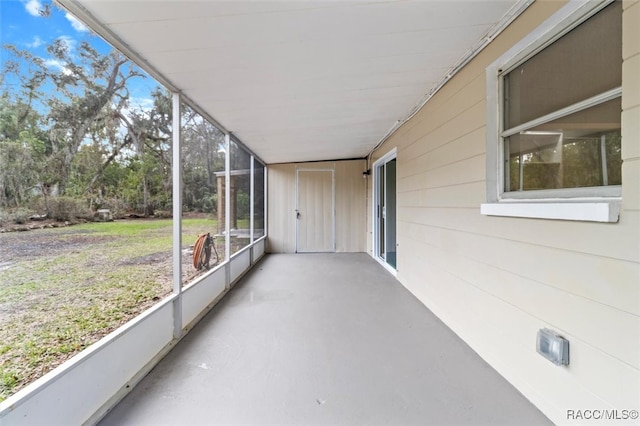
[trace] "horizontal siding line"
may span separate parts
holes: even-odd
[[[446,185],[431,187],[426,187],[421,189],[402,191],[397,191],[397,194],[408,194],[427,190],[440,189],[445,188],[449,188],[463,186],[472,184],[483,183],[487,180],[483,179],[482,179],[480,180],[469,181],[465,182],[456,184]]]
[[[582,295],[572,292],[532,278],[507,269],[502,268],[492,264],[487,263],[459,254],[455,254],[455,255],[448,250],[427,242],[422,242],[407,234],[408,239],[409,239],[423,245],[429,246],[446,253],[448,252],[452,257],[462,258],[474,263],[486,266],[493,269],[542,285],[548,288],[586,300],[590,301],[597,304],[632,316],[640,319],[640,315],[625,310]],[[447,271],[449,271],[441,267],[440,269]],[[484,291],[488,294],[493,294],[488,292]]]
[[[640,99],[639,102],[637,105],[630,106],[632,107],[627,107],[627,108],[622,110],[622,112],[626,112],[635,110],[636,109],[640,108]],[[624,97],[624,92],[623,95]]]
[[[640,99],[636,99],[633,104],[624,106],[624,102],[631,102],[624,98],[623,99],[623,105],[622,112],[631,112],[629,111],[635,112],[636,109],[640,107]]]
[[[426,155],[431,154],[439,150],[447,147],[451,144],[455,143],[477,131],[482,129],[486,127],[484,123],[470,131],[460,135],[454,138],[449,140],[443,144],[435,146],[435,148],[427,150],[417,155],[412,157],[410,161],[417,159]],[[483,142],[485,142],[487,138],[483,137]],[[405,148],[400,149],[401,153]]]
[[[630,1],[623,3],[623,11],[626,11],[637,5],[640,5],[640,1],[639,3],[637,0],[634,2]]]
[[[623,64],[624,66],[624,61],[628,61],[631,60],[640,55],[640,52],[637,52],[633,54],[632,55],[627,57],[628,58],[623,58]]]
[[[444,230],[453,232],[484,237],[492,238],[497,240],[529,245],[535,247],[557,250],[562,252],[579,254],[581,255],[624,262],[634,265],[640,265],[640,262],[631,260],[614,257],[610,256],[606,256],[568,249],[534,243],[508,238],[478,232],[474,232],[463,230],[456,228],[445,227],[406,221],[398,221],[398,222],[410,224],[428,228]],[[420,242],[413,238],[410,239]]]
[[[441,95],[441,99],[438,101],[442,103],[447,103],[456,96],[461,93],[467,90],[473,84],[480,78],[484,85],[485,77],[485,67],[481,67],[476,74],[470,74],[467,82],[460,87],[460,89],[453,91],[450,96],[446,97],[444,95],[444,90],[439,91],[435,96]],[[465,66],[465,70],[469,71],[473,68],[466,68]],[[458,73],[458,81],[462,79]],[[445,87],[450,88],[451,86],[444,85],[443,88],[444,89]],[[450,84],[452,80],[447,83]]]
[[[430,102],[439,102],[445,105],[449,103],[454,97],[463,92],[479,78],[484,80],[485,68],[484,67],[476,74],[470,76],[468,82],[462,86],[457,90],[453,91],[449,96],[445,96],[446,92],[452,85],[445,85],[441,90],[436,93]],[[425,113],[428,103],[423,106],[423,107],[414,117],[405,124],[410,123],[420,115]],[[407,128],[407,130],[412,130],[424,121],[424,118],[415,120],[415,124]],[[455,80],[451,80],[447,83],[449,84]]]
[[[443,268],[433,262],[429,262],[429,264],[454,277],[470,286],[475,288],[483,293],[508,305],[528,316],[536,320],[547,324],[551,324],[548,320],[541,318],[506,300],[463,278],[451,271]],[[573,334],[571,334],[572,338],[591,348],[633,370],[640,371],[637,367],[588,342]],[[626,313],[628,312],[594,301],[595,303]],[[592,300],[566,291],[564,292],[587,300]],[[523,277],[531,281],[538,283],[538,282],[527,277]],[[498,270],[502,270],[492,265],[488,265],[491,267]],[[551,286],[550,287],[559,291],[564,291]],[[547,286],[549,286],[541,282],[540,284]],[[509,273],[511,271],[503,271]],[[630,315],[636,316],[634,313]],[[517,276],[517,274],[512,274]]]
[[[461,86],[458,90],[451,89],[452,93],[448,96],[445,96],[446,88],[452,87],[452,81],[457,81],[464,80],[460,77],[460,73],[456,76],[459,80],[450,80],[434,97],[432,103],[433,105],[437,102],[443,105],[443,106],[447,106],[456,96],[468,90],[477,80],[481,80],[484,87],[485,83],[485,67],[481,67],[476,74],[472,74],[468,76],[468,81]],[[470,70],[470,68],[465,67],[465,69],[460,71]],[[436,101],[435,100],[437,96],[441,97]],[[486,92],[486,86],[485,89]]]
[[[479,157],[483,157],[487,154],[483,152],[484,153],[477,154],[469,157],[465,157],[461,159],[456,160],[452,162],[444,164],[431,168],[427,168],[423,169],[419,172],[409,175],[398,177],[398,181],[416,176],[428,172],[433,171],[447,167],[472,159]],[[420,157],[413,158],[416,159]]]
[[[427,135],[431,134],[440,129],[444,127],[457,118],[478,105],[483,103],[485,101],[484,97],[477,102],[473,104],[467,108],[454,115],[450,119],[443,122],[429,131],[423,134],[417,136],[414,140],[410,142],[401,149],[399,150],[401,151],[408,148],[416,143],[418,143],[421,139]]]

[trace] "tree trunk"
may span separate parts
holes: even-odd
[[[146,217],[150,216],[153,212],[152,211],[150,215],[150,210],[148,202],[149,202],[148,185],[147,179],[146,176],[143,176],[143,206],[144,216]]]

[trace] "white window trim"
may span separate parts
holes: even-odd
[[[513,201],[494,203],[486,203],[481,205],[481,215],[532,218],[600,222],[617,222],[619,219],[620,207],[620,200],[610,200],[604,201],[600,200],[584,201],[559,202],[556,200],[537,200],[533,202]]]
[[[487,131],[486,170],[486,188],[487,202],[480,205],[482,215],[602,222],[617,222],[619,218],[621,198],[621,186],[540,191],[536,194],[528,193],[516,194],[510,193],[508,198],[503,197],[502,192],[503,172],[502,132],[501,111],[502,75],[520,64],[564,35],[609,4],[612,0],[595,1],[587,0],[572,0],[496,60],[486,70],[487,109],[486,116]],[[546,196],[546,198],[531,198],[534,196]]]

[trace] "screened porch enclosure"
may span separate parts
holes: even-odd
[[[184,193],[173,192],[173,292],[165,299],[0,405],[1,424],[208,424],[212,423],[333,424],[576,424],[568,414],[593,409],[637,410],[640,397],[640,144],[640,96],[636,76],[640,74],[640,2],[599,0],[399,1],[218,2],[57,0],[61,5],[164,85],[173,98],[173,164],[181,165],[181,108],[188,107],[218,133],[205,192],[211,230],[221,260],[187,282],[181,259],[187,244],[180,235]],[[509,102],[556,99],[559,87],[539,88],[552,79],[528,60],[574,31],[590,65],[592,46],[579,27],[602,10],[621,24],[601,29],[615,40],[613,87],[596,88],[587,81],[568,88],[594,88],[572,104],[539,111],[509,110]],[[543,328],[553,330],[570,344],[570,365],[557,364],[539,354],[536,337]],[[178,166],[173,171],[173,188],[179,188],[188,174]],[[552,53],[550,65],[566,55]],[[601,49],[610,39],[597,37]]]

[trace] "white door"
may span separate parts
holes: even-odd
[[[297,169],[297,176],[296,238],[296,252],[335,252],[335,220],[334,195],[335,191],[334,178],[334,169]]]

